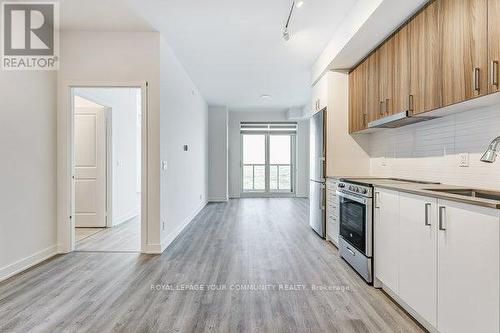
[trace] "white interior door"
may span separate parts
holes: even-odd
[[[74,145],[75,161],[74,178],[75,200],[75,227],[106,227],[106,120],[104,107],[75,107],[74,122]]]

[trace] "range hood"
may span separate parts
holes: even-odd
[[[409,111],[404,111],[382,118],[378,119],[369,123],[367,128],[396,128],[437,118],[439,117],[427,116],[413,116],[413,112]]]

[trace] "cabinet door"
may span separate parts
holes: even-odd
[[[366,62],[366,110],[368,121],[369,122],[376,120],[381,116],[379,84],[379,59],[378,61],[379,54],[378,49],[368,57],[365,62]]]
[[[441,4],[440,17],[442,24],[442,31],[443,93],[443,106],[461,102],[487,93],[487,75],[488,62],[487,51],[487,0],[438,0]]]
[[[366,100],[366,61],[356,67],[349,75],[349,133],[357,132],[367,127]]]
[[[489,72],[490,72],[488,85],[489,89],[489,93],[493,93],[499,91],[500,77],[499,78],[500,46],[500,0],[488,0],[488,39],[489,61]]]
[[[393,69],[392,94],[392,102],[389,108],[391,114],[407,111],[409,107],[409,82],[410,78],[409,73],[409,63],[410,59],[408,37],[408,27],[404,26],[393,36],[389,42],[392,43],[393,57]]]
[[[329,239],[338,247],[339,226],[338,219],[337,207],[338,207],[336,191],[338,182],[334,179],[329,178],[326,183],[327,202],[326,213],[327,219],[326,232]]]
[[[434,1],[429,5],[413,19],[408,23],[408,28],[410,48],[410,109],[414,114],[418,114],[442,107],[442,77],[441,52],[442,46],[439,19],[440,5],[440,1]]]
[[[499,273],[500,267],[499,243],[500,239],[500,225],[499,210],[439,200],[438,205],[439,210],[438,253],[438,330],[442,333],[466,333],[473,332],[492,333],[499,332],[500,291],[499,286],[500,277]]]
[[[311,105],[312,114],[314,114],[319,111],[326,107],[326,102],[327,104],[326,97],[326,92],[327,78],[328,74],[326,74],[316,82],[312,88],[312,107]]]
[[[394,82],[394,43],[392,38],[382,44],[378,50],[379,84],[379,118],[390,115],[393,111],[393,95],[392,97]]]
[[[437,199],[413,195],[405,193],[400,193],[400,239],[401,245],[400,249],[399,294],[400,298],[404,301],[432,325],[436,327],[437,317],[437,279]]]
[[[375,277],[394,292],[398,293],[399,248],[399,194],[398,192],[381,189],[376,189],[375,194],[374,246],[374,259]]]

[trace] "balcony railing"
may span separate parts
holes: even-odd
[[[243,164],[243,191],[266,191],[266,164]],[[269,190],[282,192],[285,191],[291,191],[292,189],[291,185],[292,181],[291,172],[291,164],[269,164]]]

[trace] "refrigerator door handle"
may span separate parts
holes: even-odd
[[[321,185],[320,198],[320,210],[325,210],[326,207],[325,202],[326,197],[325,194],[325,190],[326,186],[325,185]]]

